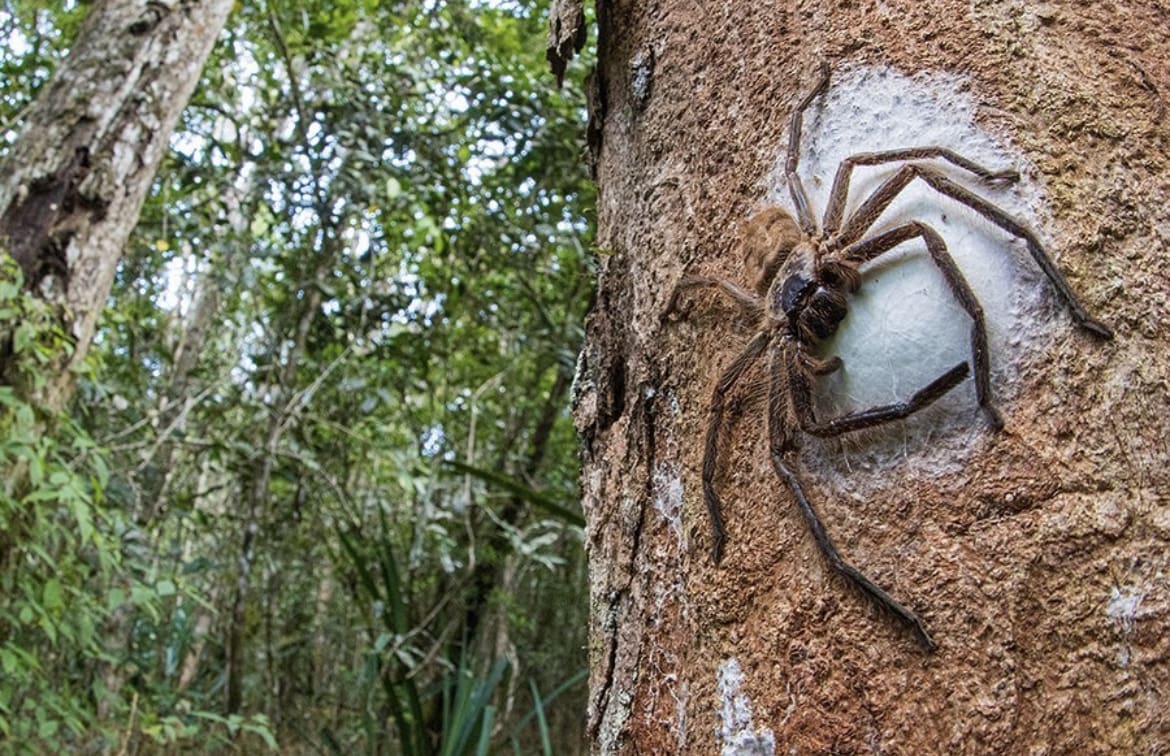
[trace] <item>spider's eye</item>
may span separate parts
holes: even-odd
[[[794,274],[786,279],[780,291],[780,308],[787,316],[796,316],[817,284],[813,281],[800,274]]]

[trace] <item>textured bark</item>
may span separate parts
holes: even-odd
[[[583,488],[591,569],[591,733],[599,752],[1133,753],[1158,751],[1170,738],[1163,697],[1170,688],[1170,464],[1168,406],[1170,335],[1170,160],[1165,98],[1170,91],[1170,9],[1155,0],[1108,3],[936,2],[849,3],[659,0],[599,1],[599,67],[594,77],[592,141],[598,144],[600,287],[589,324],[574,414],[584,442]],[[1013,366],[1001,434],[982,429],[966,462],[932,475],[910,465],[892,468],[879,495],[851,489],[850,477],[824,468],[838,441],[805,462],[821,512],[848,557],[923,615],[941,648],[929,655],[902,628],[829,573],[788,492],[769,469],[763,406],[745,402],[721,460],[729,544],[721,567],[713,566],[699,471],[711,389],[746,341],[729,305],[702,294],[684,326],[659,323],[672,287],[685,270],[743,281],[740,222],[764,203],[791,109],[820,63],[887,66],[905,73],[948,72],[969,77],[981,127],[1014,143],[1035,164],[1051,215],[1043,229],[1058,263],[1092,311],[1115,329],[1116,340],[1102,344],[1073,329],[1065,312],[1054,313],[1049,348]],[[904,441],[908,458],[932,444],[917,430]]]
[[[60,364],[60,377],[39,400],[51,408],[61,406],[69,394],[69,367],[84,358],[112,283],[116,267],[168,143],[173,126],[196,85],[201,70],[233,4],[232,0],[187,0],[167,3],[141,0],[105,0],[95,4],[62,65],[29,112],[20,137],[0,166],[0,241],[24,271],[26,285],[55,304],[77,345],[69,362]]]
[[[582,49],[586,39],[586,27],[582,0],[554,0],[550,10],[546,49],[546,57],[557,80],[558,86],[562,84],[566,67],[574,55]]]

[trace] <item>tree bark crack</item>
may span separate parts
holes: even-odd
[[[596,742],[599,738],[599,733],[602,722],[606,720],[614,683],[614,672],[616,667],[617,647],[617,631],[619,624],[617,618],[622,592],[614,592],[609,598],[605,614],[606,620],[602,635],[607,644],[603,672],[601,681],[594,689],[594,708],[593,717],[589,723],[589,736]]]

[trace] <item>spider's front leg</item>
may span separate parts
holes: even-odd
[[[1065,303],[1078,325],[1098,337],[1107,340],[1114,338],[1111,329],[1103,323],[1091,317],[1066,280],[1033,233],[997,206],[948,178],[932,167],[911,163],[903,166],[880,186],[852,215],[834,240],[836,245],[847,246],[859,240],[897,196],[917,177],[936,191],[970,208],[1006,232],[1024,241],[1031,256],[1047,277]]]
[[[790,122],[788,146],[785,167],[785,174],[790,193],[797,211],[797,219],[802,230],[808,237],[816,233],[816,225],[807,195],[797,171],[804,112],[808,109],[813,99],[828,90],[830,69],[826,61],[819,66],[819,77],[817,83],[801,101],[793,111]]]
[[[784,373],[793,369],[793,359],[786,364],[781,348],[773,354],[769,395],[769,442],[771,459],[775,472],[788,486],[792,492],[802,516],[829,566],[895,616],[914,633],[928,650],[935,651],[937,646],[920,618],[842,558],[814,507],[805,492],[805,487],[797,472],[796,448],[785,395],[786,382]]]
[[[852,170],[856,166],[874,166],[894,162],[922,159],[941,159],[963,169],[987,182],[996,183],[1012,183],[1019,180],[1019,173],[1014,168],[997,171],[985,167],[949,149],[936,146],[927,146],[884,151],[854,154],[840,162],[831,190],[823,222],[825,236],[829,237],[836,233],[840,225],[846,204]]]

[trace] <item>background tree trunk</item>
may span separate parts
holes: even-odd
[[[112,285],[117,267],[160,163],[169,148],[168,139],[197,82],[203,66],[231,8],[232,0],[214,0],[169,4],[132,0],[110,0],[94,3],[66,58],[27,114],[21,135],[0,165],[0,247],[22,267],[24,286],[45,300],[74,346],[71,353],[54,355],[44,388],[24,387],[7,361],[12,354],[9,342],[0,344],[0,385],[12,383],[31,401],[52,412],[63,409],[72,391],[72,369],[83,361]],[[113,612],[102,631],[115,647],[125,644],[130,609]],[[102,675],[106,689],[116,695],[123,685],[124,668],[104,663]],[[98,716],[105,719],[114,695],[99,699]],[[9,323],[0,341],[8,341]],[[20,471],[8,478],[23,479]]]
[[[167,147],[169,135],[195,86],[203,66],[233,4],[231,0],[166,3],[135,0],[106,0],[95,3],[65,60],[28,113],[20,137],[0,166],[0,242],[23,269],[26,286],[42,295],[61,312],[63,329],[76,340],[73,355],[60,363],[60,376],[38,400],[50,408],[60,408],[69,395],[69,366],[79,364],[87,352],[98,317],[109,294],[118,262]],[[0,356],[0,380],[6,368]]]
[[[1170,739],[1162,694],[1170,683],[1168,384],[1170,380],[1170,277],[1166,272],[1170,195],[1165,96],[1170,90],[1170,12],[1164,3],[919,3],[598,2],[599,56],[593,125],[601,134],[598,164],[600,287],[589,325],[574,416],[585,443],[583,480],[592,591],[590,730],[600,752],[895,752],[1066,753],[1147,752]],[[929,655],[899,626],[830,572],[768,461],[763,404],[743,401],[720,464],[729,542],[722,565],[715,568],[699,477],[709,398],[717,377],[743,346],[746,335],[716,295],[698,294],[684,323],[660,324],[667,298],[684,270],[743,281],[740,224],[753,210],[784,199],[774,179],[792,105],[810,86],[822,59],[835,69],[957,76],[973,101],[976,124],[1026,156],[1023,183],[1043,196],[1038,232],[1091,311],[1117,331],[1108,344],[1077,332],[1042,278],[1031,282],[1049,303],[1035,349],[996,352],[995,386],[1007,428],[995,435],[979,419],[968,383],[955,390],[956,403],[919,422],[865,437],[803,444],[813,497],[847,558],[921,613],[941,647]],[[851,472],[839,459],[892,438],[903,463]],[[959,463],[926,465],[918,459],[948,445],[967,448]]]

